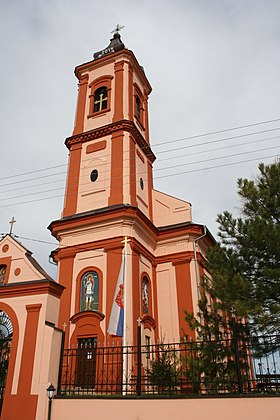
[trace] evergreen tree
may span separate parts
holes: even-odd
[[[280,160],[270,165],[259,164],[259,175],[255,180],[238,179],[238,193],[242,200],[241,214],[240,218],[234,218],[232,214],[226,211],[218,216],[220,244],[209,250],[207,266],[212,276],[212,293],[223,303],[223,307],[228,310],[233,306],[238,314],[252,320],[258,331],[275,332],[280,334]]]
[[[238,373],[236,361],[235,344],[235,340],[238,340],[240,349],[240,344],[244,344],[248,335],[248,329],[245,323],[239,319],[233,326],[233,321],[232,313],[227,312],[225,305],[214,298],[212,283],[209,278],[203,277],[201,281],[202,296],[198,303],[199,311],[196,315],[186,312],[186,320],[192,330],[196,330],[196,341],[193,342],[186,336],[190,350],[187,361],[188,369],[188,378],[196,393],[201,389],[204,393],[213,394],[224,392],[238,392]],[[248,382],[248,357],[245,349],[245,354],[239,354],[239,370],[242,366],[243,377],[242,378],[243,383]]]

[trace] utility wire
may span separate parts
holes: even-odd
[[[52,181],[44,182],[37,184],[32,185],[22,186],[4,191],[1,193],[4,194],[10,192],[26,189],[34,188],[55,183],[64,182],[65,182],[66,178],[61,179]],[[205,154],[218,151],[220,150],[238,147],[238,145],[234,144],[232,145],[228,145],[220,147],[218,147],[210,149],[204,151]],[[278,139],[280,138],[280,136],[276,136],[274,137],[270,137],[262,139],[242,143],[242,146],[248,146],[246,145],[262,142],[271,140]],[[176,159],[180,158],[203,154],[201,153],[203,152],[199,151],[198,152],[194,152],[181,155],[173,156],[172,159]],[[160,164],[162,162],[167,160],[170,161],[171,157],[166,157],[168,158],[161,158],[159,162],[155,162]],[[131,165],[130,168],[135,168],[135,165]],[[157,167],[154,171],[158,170]],[[79,184],[82,185],[86,185],[84,184]],[[71,177],[69,177],[70,181]]]
[[[27,240],[31,241],[45,244],[50,245],[56,246],[58,249],[62,249],[67,248],[72,246],[70,245],[61,245],[58,243],[54,243],[42,240],[32,238],[24,237],[17,235],[13,234],[12,236],[18,239]],[[100,253],[104,255],[106,252],[106,254],[108,253],[99,248],[97,249],[92,249],[93,253],[94,252]],[[122,251],[114,251],[110,250],[111,255],[112,254],[116,254],[121,255],[122,253]],[[127,253],[127,255],[133,256],[137,256],[135,254],[131,253]],[[7,234],[3,233],[0,235],[4,236]]]
[[[280,121],[280,118],[274,119],[250,124],[233,127],[226,129],[219,130],[200,134],[181,138],[158,143],[154,144],[153,147],[161,146],[167,144],[179,142],[192,139],[200,138],[204,137],[223,133],[232,131],[256,126],[275,122]],[[34,173],[45,171],[61,167],[67,166],[67,164],[63,164],[59,165],[53,166],[30,171],[18,174],[6,176],[7,177],[1,177],[0,180],[2,180],[28,175]],[[273,128],[275,129],[266,130],[254,133],[257,134],[275,130],[279,130],[280,128]],[[198,145],[208,144],[212,142],[207,142],[205,143],[196,144]],[[157,152],[156,154],[169,152],[168,151]],[[244,136],[249,135],[253,135],[253,133],[249,134],[244,134]],[[230,137],[229,139],[240,137],[238,136],[234,137]],[[143,150],[147,148],[145,145],[143,148]],[[191,147],[195,147],[196,145],[192,145]],[[221,141],[223,140],[218,140]]]
[[[14,236],[14,237],[19,239],[28,240],[40,243],[48,244],[56,246],[58,245],[58,243],[54,243],[42,240],[35,239],[26,237],[24,237],[13,234],[12,236]]]
[[[193,162],[186,162],[182,164],[173,165],[161,168],[156,169],[153,171],[154,173],[159,171],[177,168],[180,167],[184,167],[189,165],[193,165],[207,162],[239,156],[258,152],[265,151],[273,149],[280,148],[280,144],[279,146],[275,146],[267,148],[258,149],[253,151],[249,151],[228,155],[215,157]],[[65,187],[61,187],[59,188],[51,189],[47,190],[34,192],[20,195],[11,197],[1,198],[0,201],[1,202],[13,199],[21,198],[34,195],[47,193],[65,189]],[[89,184],[89,182],[79,184],[80,187]],[[120,179],[120,180],[124,178],[124,176],[119,177],[115,177],[115,179]],[[109,181],[111,178],[106,178],[102,181]],[[129,181],[123,184],[125,185],[129,185]],[[93,190],[82,191],[85,193]],[[145,172],[142,173],[145,175]]]
[[[154,177],[154,179],[160,179],[168,177],[176,176],[186,174],[202,171],[214,169],[224,167],[231,166],[239,164],[246,163],[258,160],[263,159],[273,158],[278,156],[278,154],[276,155],[263,156],[261,157],[255,158],[241,161],[228,163],[219,165],[212,166],[210,167],[200,168],[188,171],[183,171],[181,172],[158,176],[159,177]],[[18,205],[26,204],[41,201],[47,200],[55,198],[61,198],[64,196],[62,195],[56,195],[58,196],[54,196],[43,198],[22,202],[0,206],[0,208],[10,207]]]
[[[220,134],[226,132],[228,132],[240,129],[247,128],[264,124],[280,121],[280,117],[276,119],[268,120],[260,122],[244,125],[243,125],[221,130],[209,132],[197,135],[190,136],[181,138],[174,140],[177,142],[185,140],[193,139],[197,138],[204,137],[216,134]],[[171,143],[174,141],[172,140],[168,140],[170,141],[162,142],[153,145],[153,147]]]
[[[262,134],[268,132],[278,130],[280,130],[280,127],[272,129],[257,132],[249,133],[241,135],[224,138],[216,140],[213,140],[205,142],[193,144],[186,146],[171,149],[159,152],[157,153],[167,153],[176,151],[188,148],[187,149],[200,146],[207,144],[211,144],[220,142],[225,141],[242,138],[258,134]],[[67,172],[58,172],[60,173],[51,174],[38,177],[28,178],[30,179],[11,182],[7,183],[9,184],[4,184],[0,185],[0,188],[3,187],[16,184],[21,183],[32,181],[39,179],[42,179],[55,176],[58,175],[66,175]],[[86,161],[93,161],[93,157],[88,159],[84,160],[80,163],[84,163]],[[124,162],[129,160],[129,158],[125,158],[127,159],[123,159]],[[68,166],[66,165],[61,165],[64,166]],[[107,164],[107,161],[106,163],[103,164]],[[106,155],[109,156],[111,155]]]

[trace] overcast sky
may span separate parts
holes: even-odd
[[[0,233],[8,232],[10,219],[15,216],[14,232],[49,273],[55,277],[55,268],[48,263],[48,255],[57,245],[47,229],[50,222],[59,218],[62,209],[67,155],[64,139],[72,134],[77,92],[77,81],[73,73],[75,66],[92,59],[93,53],[107,46],[113,30],[117,23],[125,26],[122,32],[122,39],[127,48],[131,49],[144,69],[153,89],[149,100],[151,141],[157,160],[154,166],[154,187],[192,203],[194,221],[208,226],[213,234],[217,234],[216,215],[227,209],[237,214],[240,207],[236,185],[237,177],[256,177],[258,162],[272,163],[280,150],[280,120],[202,137],[191,137],[251,124],[279,119],[280,75],[280,0],[262,0],[172,0],[129,1],[59,0],[1,0],[0,25],[1,64],[0,68],[1,98],[0,102],[1,134],[0,211]],[[55,166],[59,167],[21,176],[17,175]],[[55,245],[41,243],[36,241],[50,242]]]

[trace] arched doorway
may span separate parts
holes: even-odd
[[[9,360],[13,330],[12,323],[8,315],[4,311],[0,310],[0,416],[1,414],[2,406],[5,389],[6,381],[8,370]]]

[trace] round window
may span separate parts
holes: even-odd
[[[95,168],[91,173],[90,175],[90,179],[93,183],[94,182],[97,180],[98,176],[98,172]]]
[[[143,178],[140,178],[140,186],[143,191],[144,188],[144,183]]]

